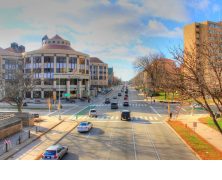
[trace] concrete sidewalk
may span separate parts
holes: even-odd
[[[211,144],[221,151],[222,151],[222,135],[216,130],[198,121],[198,119],[202,117],[206,117],[206,115],[192,115],[194,116],[188,115],[181,115],[177,118],[183,123],[188,125],[187,126],[194,130],[195,132],[205,139]],[[194,129],[193,123],[195,122],[197,123],[197,127]]]

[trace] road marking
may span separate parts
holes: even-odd
[[[134,132],[133,123],[131,124],[132,126],[132,132],[133,138],[134,152],[135,160],[137,160],[136,146],[135,137]]]
[[[182,110],[186,112],[186,111],[188,111],[183,108],[181,108]]]
[[[153,111],[160,117],[163,117],[156,111],[157,110],[153,108],[155,107],[150,106]]]
[[[150,116],[149,119],[152,120],[154,119]]]
[[[154,117],[155,120],[158,120],[157,117]]]
[[[160,158],[158,152],[154,143],[151,137],[151,135],[148,130],[148,126],[146,126],[146,132],[148,136],[148,138],[152,145],[154,149],[157,159],[160,160]]]

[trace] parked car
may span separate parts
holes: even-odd
[[[96,109],[90,109],[89,113],[89,117],[97,117],[97,113]]]
[[[85,122],[80,122],[80,123],[77,127],[78,132],[87,132],[91,130],[93,126],[94,125],[90,122],[84,121]]]
[[[124,101],[123,104],[123,106],[129,106],[129,102],[128,101]]]
[[[118,109],[118,103],[111,103],[111,109]]]
[[[31,115],[35,118],[39,118],[39,114],[33,114]]]
[[[128,97],[126,96],[125,95],[124,100],[128,100]]]
[[[122,94],[120,93],[118,93],[118,96],[122,96]]]
[[[27,106],[29,105],[25,102],[24,101],[23,106]]]
[[[58,160],[62,159],[62,157],[68,152],[68,148],[67,146],[63,146],[58,144],[57,145],[53,145],[46,149],[46,150],[42,155],[42,160]]]
[[[121,120],[131,120],[130,111],[128,110],[124,110],[123,112],[122,110],[121,116]]]
[[[199,104],[194,104],[191,106],[195,109],[203,109],[203,107]]]
[[[105,104],[110,104],[110,99],[108,98],[105,99]]]

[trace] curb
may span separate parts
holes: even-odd
[[[31,139],[23,144],[19,147],[17,148],[14,149],[16,150],[9,151],[8,154],[7,154],[0,156],[0,160],[6,160],[8,159],[18,152],[22,149],[26,147],[27,146],[41,137],[56,127],[66,120],[68,118],[65,118],[65,119],[56,124],[52,127],[46,131],[32,139]]]
[[[182,140],[182,141],[192,152],[198,159],[198,160],[202,160],[200,156],[190,147],[178,133],[170,126],[170,123],[169,125],[167,121],[165,121],[165,122],[169,128],[173,131],[180,140]]]
[[[60,138],[55,142],[52,144],[55,145],[57,144],[65,137],[78,126],[79,123],[77,121],[77,124],[72,128],[68,131]],[[37,156],[34,160],[40,160],[42,155],[42,152],[41,154]]]

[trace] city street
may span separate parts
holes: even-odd
[[[96,107],[98,114],[98,118],[90,118],[86,115],[79,118],[78,121],[91,121],[93,124],[93,129],[88,133],[78,133],[76,129],[64,138],[60,143],[60,144],[69,146],[69,153],[62,159],[73,159],[86,160],[90,159],[99,160],[99,159],[104,160],[108,159],[113,160],[124,159],[137,160],[180,159],[197,159],[196,157],[168,126],[165,122],[167,115],[167,110],[166,105],[156,104],[150,104],[150,102],[144,102],[142,96],[138,96],[137,92],[133,89],[129,89],[129,97],[130,107],[122,107],[123,97],[118,97],[119,106],[119,110],[111,110],[110,105],[106,105],[102,102],[94,104]],[[120,121],[120,112],[128,108],[131,112],[132,121]],[[116,96],[120,91],[120,87],[112,92],[108,97]]]

